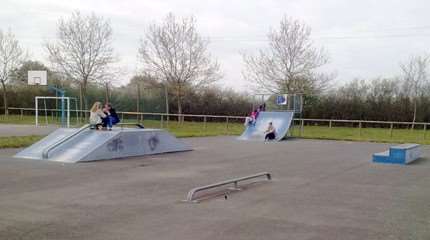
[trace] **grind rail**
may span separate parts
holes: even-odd
[[[192,189],[188,192],[186,201],[194,203],[199,201],[194,200],[194,197],[196,193],[206,190],[226,185],[230,184],[234,184],[234,188],[238,190],[238,184],[239,182],[251,179],[260,177],[265,176],[267,177],[267,180],[271,180],[272,178],[271,174],[267,172],[263,172],[255,174],[239,178],[232,179],[212,184],[204,186],[197,187]]]

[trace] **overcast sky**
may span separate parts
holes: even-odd
[[[429,52],[430,28],[430,2],[425,0],[318,0],[291,0],[287,1],[263,0],[259,1],[255,0],[189,0],[185,1],[173,0],[40,0],[1,0],[0,9],[0,29],[5,30],[10,28],[19,40],[32,53],[32,59],[46,62],[46,56],[41,45],[45,41],[55,38],[56,26],[60,17],[68,17],[74,9],[86,13],[94,12],[111,20],[114,31],[114,47],[121,60],[120,65],[124,66],[128,73],[123,79],[124,83],[136,72],[137,66],[136,58],[139,41],[148,23],[162,20],[169,11],[179,16],[195,15],[201,35],[211,38],[210,52],[220,63],[225,76],[219,84],[239,90],[247,90],[248,85],[240,73],[243,68],[240,51],[254,51],[267,45],[265,36],[271,27],[276,27],[284,14],[302,20],[312,28],[315,44],[326,48],[330,56],[330,63],[325,70],[337,72],[337,84],[357,78],[391,77],[399,73],[399,62],[407,60],[411,55]]]

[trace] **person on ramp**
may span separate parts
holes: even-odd
[[[265,141],[270,141],[275,139],[276,137],[276,131],[275,127],[274,127],[272,122],[269,122],[269,124],[267,130],[265,132]]]
[[[255,125],[257,116],[258,114],[257,115],[257,110],[253,110],[250,114],[251,115],[245,118],[245,122],[244,124],[246,127]]]
[[[91,108],[90,111],[90,117],[89,121],[92,129],[100,130],[101,129],[103,124],[103,120],[101,120],[107,117],[107,116],[102,110],[102,104],[99,102],[95,102]]]
[[[103,112],[106,116],[105,118],[102,118],[102,125],[104,129],[108,128],[108,130],[112,130],[112,126],[117,124],[120,121],[118,116],[115,110],[110,103],[107,103],[104,105]]]

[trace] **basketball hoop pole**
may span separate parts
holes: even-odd
[[[51,90],[55,91],[60,96],[61,106],[61,126],[64,127],[66,126],[65,117],[65,90],[60,89],[51,85],[48,85],[48,89]]]

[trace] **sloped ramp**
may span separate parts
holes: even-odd
[[[155,154],[171,152],[188,151],[192,149],[181,141],[164,130],[158,129],[148,129],[116,128],[111,131],[98,131],[86,129],[55,147],[50,151],[48,156],[43,157],[43,152],[48,148],[77,132],[80,129],[58,129],[38,142],[16,154],[15,157],[74,163],[79,162],[112,159]]]
[[[286,135],[291,125],[294,116],[294,112],[290,111],[284,112],[260,112],[256,122],[255,126],[248,126],[240,137],[237,138],[240,140],[247,140],[260,141],[264,141],[265,135],[264,133],[268,126],[269,122],[272,122],[276,130],[276,141],[282,140]]]

